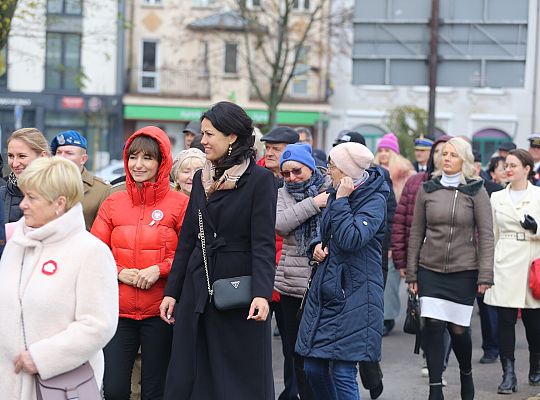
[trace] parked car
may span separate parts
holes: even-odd
[[[106,166],[96,171],[95,170],[95,175],[109,182],[113,181],[115,179],[125,175],[124,164],[122,160],[111,160],[111,162]]]

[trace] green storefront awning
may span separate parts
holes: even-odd
[[[128,119],[170,121],[191,121],[199,118],[206,108],[190,107],[149,106],[145,105],[124,105],[124,118]],[[322,112],[304,111],[278,111],[277,120],[278,124],[305,125],[315,125],[323,116]],[[255,123],[264,124],[268,122],[268,111],[260,110],[246,109],[248,115],[253,119]]]

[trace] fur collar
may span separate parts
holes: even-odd
[[[474,179],[467,179],[467,184],[460,184],[456,189],[461,192],[468,195],[473,196],[477,194],[484,185],[482,179],[472,180]],[[434,178],[423,183],[423,187],[426,193],[431,193],[441,189],[447,188],[440,183],[442,177],[438,176]]]

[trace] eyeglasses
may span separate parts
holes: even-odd
[[[327,169],[329,170],[337,167],[336,166],[334,163],[328,162],[327,165]]]
[[[288,171],[281,171],[281,175],[285,178],[289,178],[292,173],[295,176],[300,176],[302,173],[302,168],[293,168],[292,170]]]

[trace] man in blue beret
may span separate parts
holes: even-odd
[[[53,155],[59,156],[68,159],[76,164],[80,170],[84,188],[84,197],[82,202],[85,224],[88,231],[90,230],[101,204],[110,195],[110,185],[101,179],[93,175],[84,167],[88,159],[86,138],[76,131],[70,130],[58,134],[51,140],[51,151]]]
[[[427,138],[420,137],[415,140],[415,160],[416,160],[413,164],[416,172],[425,172],[427,168],[427,164],[432,146],[433,146],[433,141]]]

